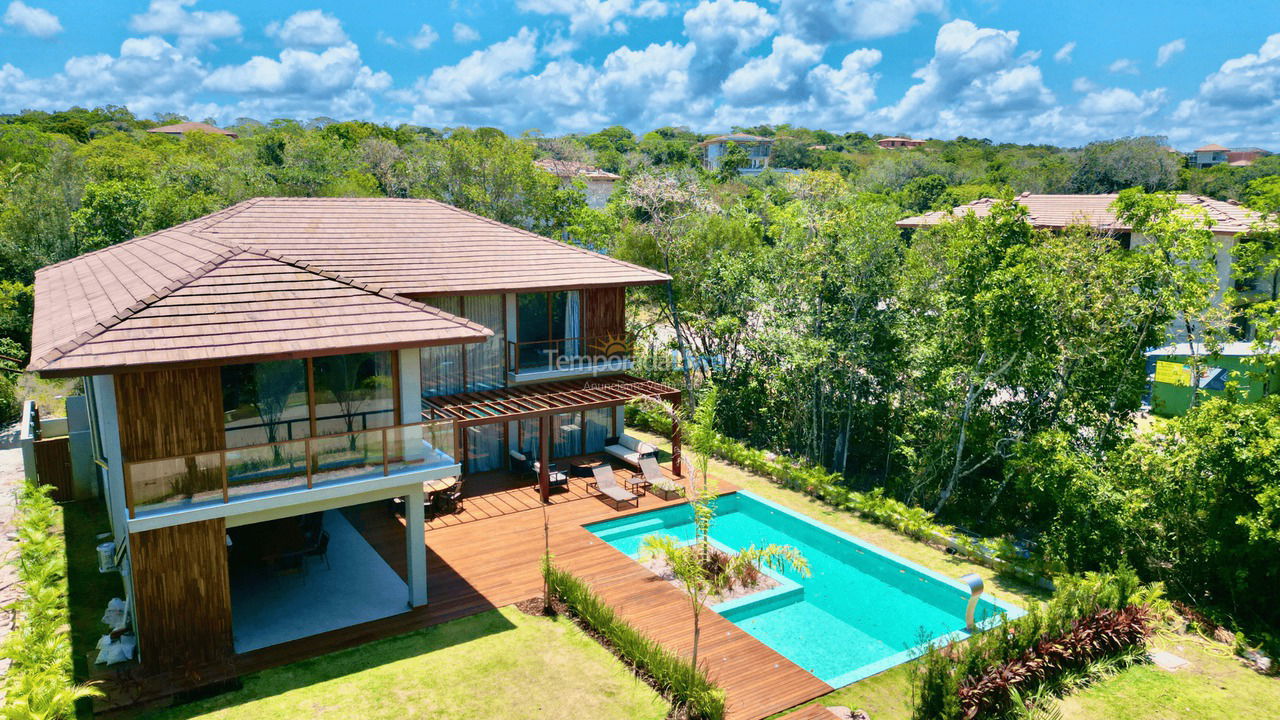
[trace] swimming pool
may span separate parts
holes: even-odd
[[[732,550],[775,543],[792,545],[802,553],[810,565],[810,577],[769,571],[779,586],[710,607],[734,624],[833,687],[841,687],[911,659],[932,642],[966,638],[965,613],[970,591],[962,584],[743,490],[719,498],[711,541]],[[694,533],[690,506],[684,504],[587,525],[587,529],[619,551],[636,558],[644,538],[656,534],[672,535],[683,541],[691,541]],[[1025,613],[1021,609],[984,595],[977,605],[976,616],[982,629]]]

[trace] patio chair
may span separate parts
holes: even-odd
[[[331,569],[327,553],[330,540],[330,536],[327,531],[321,530],[314,544],[302,552],[304,557],[318,557],[322,559],[327,569]]]
[[[641,459],[647,456],[651,457],[656,456],[657,448],[652,445],[625,434],[607,438],[606,437],[604,451],[608,454],[628,464],[638,467]]]
[[[637,509],[639,505],[639,496],[630,490],[619,485],[612,467],[606,463],[593,468],[594,480],[588,484],[588,489],[598,491],[604,497],[612,501],[616,509],[620,509],[625,505],[632,502]]]
[[[541,462],[529,458],[521,452],[513,450],[510,454],[512,461],[512,468],[522,475],[531,475],[536,480],[540,472]],[[549,490],[569,490],[569,479],[567,474],[554,468],[549,468]]]

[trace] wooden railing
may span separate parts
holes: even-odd
[[[607,365],[630,359],[632,355],[630,340],[624,336],[605,335],[601,336],[566,338],[536,341],[507,341],[507,369],[512,373],[545,371],[561,369],[578,369],[589,370],[602,365]]]
[[[441,419],[391,426],[125,463],[124,473],[126,501],[131,519],[141,512],[159,512],[233,501],[260,494],[301,490],[332,483],[386,476],[406,468],[426,468],[455,464],[455,430],[453,420]]]

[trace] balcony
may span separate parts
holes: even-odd
[[[456,467],[454,454],[455,422],[446,419],[350,432],[126,463],[124,469],[125,494],[130,518],[222,506],[250,500],[359,484],[361,489],[371,481],[423,471]]]
[[[632,347],[628,337],[615,335],[569,338],[538,341],[507,341],[507,366],[510,382],[523,382],[609,374],[626,371],[632,367]]]

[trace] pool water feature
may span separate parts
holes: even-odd
[[[967,636],[965,615],[970,592],[965,585],[743,490],[719,497],[710,536],[713,543],[733,551],[772,543],[792,545],[807,559],[811,573],[807,578],[789,570],[770,574],[781,581],[781,586],[711,606],[716,612],[832,687],[841,687],[916,657],[932,642],[947,642]],[[694,529],[690,505],[680,505],[587,525],[589,531],[623,553],[637,559],[644,538],[655,534],[675,536],[680,541],[693,541]],[[975,617],[981,630],[1025,613],[1021,609],[985,595],[978,602]]]

